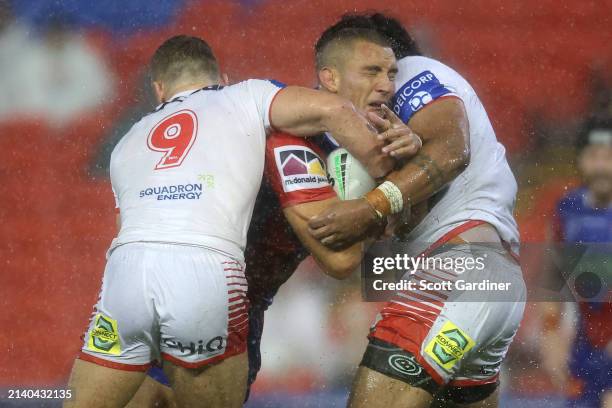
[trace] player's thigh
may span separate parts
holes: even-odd
[[[188,368],[168,362],[164,363],[164,369],[172,385],[178,406],[189,408],[194,407],[226,408],[241,407],[244,401],[247,383],[248,361],[246,353],[242,353],[222,360],[218,363],[196,368]]]
[[[136,393],[126,406],[126,408],[172,408],[177,407],[173,392],[171,388],[157,381],[150,376],[146,376],[145,380],[141,384]]]
[[[248,332],[248,301],[246,297],[247,285],[242,264],[216,252],[200,248],[180,247],[173,249],[171,253],[159,260],[159,271],[155,278],[155,310],[159,318],[161,355],[164,360],[186,368],[200,368],[223,360],[246,351],[246,339]]]
[[[430,393],[420,388],[411,385],[403,381],[397,380],[379,372],[363,366],[359,366],[351,391],[348,406],[350,408],[424,408],[429,407],[433,398]]]
[[[492,392],[487,388],[491,387],[483,386],[485,387],[472,387],[467,394],[464,390],[456,390],[456,394],[454,396],[452,390],[444,389],[435,396],[430,408],[491,408],[498,407],[499,399],[498,389],[496,387]],[[465,399],[466,395],[468,395],[479,401],[473,402],[457,402],[457,400]],[[483,393],[482,397],[478,396]]]
[[[499,391],[497,388],[494,392],[483,400],[477,402],[465,404],[457,404],[457,407],[462,408],[494,408],[498,407],[499,403]]]
[[[147,279],[151,269],[147,261],[146,245],[128,244],[114,250],[109,258],[104,272],[102,288],[84,340],[80,359],[105,366],[132,371],[146,371],[158,350],[157,330],[150,290]]]
[[[477,284],[484,281],[504,283],[508,284],[510,289],[501,296],[498,291],[455,291],[451,293],[425,341],[423,357],[426,363],[448,379],[441,393],[446,401],[454,401],[458,406],[479,407],[497,406],[497,389],[499,385],[500,368],[521,322],[524,310],[525,288],[519,265],[503,251],[494,248],[472,245],[469,254],[486,260],[484,269],[474,273],[466,272],[461,277],[465,282]],[[505,301],[498,301],[500,297]]]
[[[144,372],[119,370],[77,359],[74,364],[69,382],[68,387],[72,392],[72,398],[64,403],[64,407],[69,408],[103,408],[124,407],[132,397],[144,379]]]
[[[499,279],[502,272],[504,280],[510,279],[517,289],[517,301],[491,302],[486,298],[474,299],[464,292],[457,291],[452,284],[450,290],[436,292],[415,290],[398,293],[381,312],[370,336],[370,342],[361,365],[434,395],[447,386],[455,387],[457,392],[447,397],[448,401],[475,403],[486,400],[497,388],[499,369],[521,319],[524,303],[520,298],[524,293],[524,286],[518,265],[500,251],[489,254],[487,267],[476,276],[462,275],[463,280]],[[472,251],[467,249],[442,252],[439,256],[444,258],[472,256]],[[416,279],[431,280],[437,271],[418,271],[412,276]],[[438,273],[436,279],[440,281],[444,277]],[[453,271],[445,273],[450,276]]]
[[[246,390],[247,367],[246,342],[248,331],[248,301],[246,297],[247,284],[242,263],[216,252],[201,248],[183,247],[173,249],[171,254],[159,260],[159,272],[156,276],[156,312],[159,317],[161,344],[161,355],[179,406],[209,406],[230,407],[242,404]]]
[[[115,249],[110,256],[105,269],[100,296],[85,336],[81,352],[74,365],[69,386],[75,396],[74,403],[78,406],[122,406],[129,401],[144,378],[144,374],[153,358],[152,353],[156,347],[152,342],[154,322],[154,317],[143,277],[146,272],[141,250],[137,247],[129,245]]]
[[[467,291],[452,295],[435,325],[437,332],[429,342],[431,346],[426,348],[425,359],[437,369],[444,368],[450,369],[452,377],[446,388],[450,396],[458,403],[476,403],[483,400],[483,406],[490,406],[495,398],[494,392],[499,384],[499,377],[501,366],[522,320],[525,304],[526,291],[519,264],[503,252],[487,247],[472,246],[472,253],[485,259],[485,269],[476,273],[465,273],[462,277],[466,282],[476,284],[487,281],[507,284],[507,290]],[[447,364],[444,359],[446,350],[450,353],[456,352],[457,358]],[[453,342],[456,347],[448,348],[447,341]]]

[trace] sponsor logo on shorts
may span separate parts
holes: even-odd
[[[196,342],[191,342],[188,344],[183,344],[182,342],[168,338],[163,338],[162,342],[169,348],[177,350],[184,356],[201,355],[222,352],[226,345],[226,340],[221,336],[216,336],[208,341],[200,340]]]
[[[388,362],[391,367],[395,370],[403,374],[414,376],[421,374],[422,370],[421,366],[415,362],[413,357],[398,354],[394,354],[389,357]]]
[[[468,351],[476,344],[465,332],[448,320],[439,332],[434,336],[425,349],[425,352],[439,365],[449,372],[465,354]]]
[[[118,333],[116,320],[115,320],[100,313],[95,316],[93,328],[91,329],[88,341],[88,348],[93,351],[114,355],[119,355],[121,351],[120,341]]]
[[[140,191],[139,198],[149,197],[153,197],[157,200],[161,201],[166,200],[198,200],[202,196],[203,186],[201,183],[193,183],[191,184],[184,184],[150,187]]]
[[[288,145],[275,148],[275,158],[282,185],[285,192],[290,192],[299,190],[326,187],[329,183],[324,163],[321,159],[314,151],[307,147],[296,145]]]

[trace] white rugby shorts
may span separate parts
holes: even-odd
[[[248,315],[247,284],[242,263],[221,253],[202,247],[157,243],[131,243],[116,247],[109,256],[104,274],[100,295],[90,322],[79,358],[104,366],[131,371],[146,371],[153,362],[163,359],[187,368],[197,368],[245,352],[248,329]]]
[[[429,257],[450,260],[462,258],[483,259],[483,269],[460,273],[453,269],[421,268],[413,274],[405,274],[404,279],[430,284],[448,282],[448,290],[418,290],[397,292],[393,299],[380,311],[370,333],[370,339],[377,339],[396,346],[410,353],[439,386],[445,385],[465,387],[496,383],[502,363],[521,322],[525,305],[526,289],[519,264],[505,248],[471,244],[444,249]],[[466,284],[477,284],[482,282],[502,284],[505,290],[464,290]]]

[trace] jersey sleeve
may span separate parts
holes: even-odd
[[[392,106],[395,113],[401,118],[404,123],[408,122],[414,114],[436,100],[445,97],[455,97],[461,99],[459,90],[467,84],[463,78],[449,67],[432,59],[421,57],[408,57],[400,61],[399,66],[400,73],[396,80],[396,92],[392,101]]]
[[[266,145],[265,173],[283,208],[308,202],[319,201],[335,197],[336,195],[329,181],[324,160],[323,161],[320,149],[309,140],[280,132],[275,132],[268,137]]]
[[[266,130],[271,129],[270,114],[270,110],[273,101],[278,92],[284,88],[286,84],[273,80],[260,80],[252,79],[247,82],[251,94],[255,102],[255,105],[260,117],[263,119],[263,124]]]

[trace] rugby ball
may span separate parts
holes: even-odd
[[[345,200],[360,198],[376,186],[374,179],[368,174],[364,166],[359,162],[344,148],[338,148],[331,152],[327,158],[327,166],[333,187],[336,193],[340,199]]]

